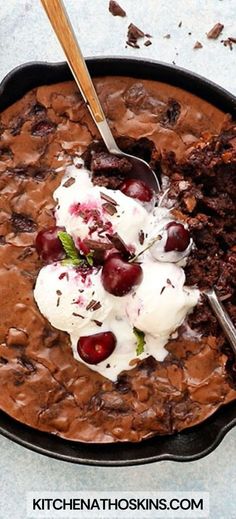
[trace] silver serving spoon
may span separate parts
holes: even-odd
[[[118,148],[110,129],[99,100],[93,84],[83,56],[62,0],[40,0],[43,6],[65,54],[69,66],[76,82],[91,114],[105,144],[109,152],[116,155],[127,158],[132,165],[132,169],[125,175],[130,178],[134,178],[145,181],[154,192],[159,192],[160,186],[156,174],[145,161],[132,155],[123,152]]]
[[[222,328],[230,344],[236,357],[236,329],[233,324],[229,316],[216,294],[215,290],[212,288],[208,290],[202,292],[208,299],[210,305],[218,320],[218,321]]]

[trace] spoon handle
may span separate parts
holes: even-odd
[[[211,307],[217,318],[225,334],[228,339],[231,346],[235,355],[236,355],[236,330],[228,314],[219,300],[214,289],[208,291],[204,291],[204,293],[207,297],[211,306]]]
[[[51,24],[65,54],[67,61],[75,80],[86,103],[101,135],[109,151],[117,151],[117,146],[109,127],[88,70],[73,29],[62,0],[40,0],[45,10]]]

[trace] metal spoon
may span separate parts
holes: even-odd
[[[203,292],[207,297],[211,307],[217,318],[219,323],[221,326],[230,344],[236,357],[236,330],[228,314],[219,300],[214,289],[212,288]]]
[[[161,189],[155,173],[145,161],[132,155],[123,152],[118,148],[110,129],[99,100],[97,95],[84,59],[74,32],[62,0],[40,0],[43,6],[65,54],[69,66],[76,82],[91,114],[105,144],[109,152],[122,157],[127,158],[132,165],[132,169],[127,173],[127,177],[134,178],[145,181],[154,192],[157,192]]]

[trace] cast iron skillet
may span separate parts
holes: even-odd
[[[16,421],[4,413],[0,411],[0,433],[12,440],[36,452],[61,460],[82,464],[102,466],[123,466],[134,465],[164,460],[185,461],[191,461],[201,458],[214,450],[226,434],[236,423],[236,407],[234,402],[221,409],[200,425],[171,436],[157,436],[151,439],[136,443],[109,444],[105,445],[87,444],[65,440],[53,435],[35,430]],[[123,75],[162,81],[185,89],[205,99],[224,111],[230,113],[236,118],[236,100],[234,96],[213,83],[188,71],[176,67],[153,61],[144,61],[140,59],[100,57],[86,59],[90,71],[93,76],[116,75]],[[28,91],[37,86],[55,83],[71,79],[71,74],[68,67],[65,63],[29,63],[18,67],[8,74],[0,86],[0,110],[3,110],[19,99]]]

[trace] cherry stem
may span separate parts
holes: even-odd
[[[150,248],[158,241],[160,241],[162,237],[160,236],[162,235],[159,235],[151,241],[145,248],[136,255],[129,260],[129,263],[135,262],[140,255],[141,255]]]

